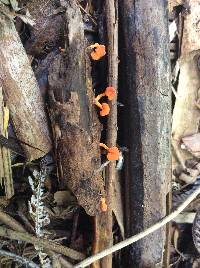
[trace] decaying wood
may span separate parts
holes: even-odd
[[[113,245],[113,234],[112,230],[113,224],[112,215],[113,207],[112,203],[113,199],[113,182],[116,178],[116,171],[115,162],[111,162],[106,168],[106,201],[108,205],[108,209],[106,213],[97,216],[96,223],[96,252],[95,251],[92,253],[97,253],[97,252],[109,247]],[[107,30],[108,46],[107,44],[108,64],[108,85],[114,87],[117,91],[118,83],[118,0],[106,0],[105,10],[106,14]],[[117,104],[116,99],[109,103],[111,108],[108,118],[107,125],[107,133],[106,144],[110,147],[116,146],[117,134]],[[102,268],[112,268],[112,254],[102,259],[99,264],[98,261],[95,265],[101,265]]]
[[[9,149],[4,147],[0,145],[0,185],[4,187],[5,187],[5,199],[10,199],[14,194],[13,180],[12,177],[11,160],[10,153]],[[0,86],[0,134],[3,136],[7,137],[7,128],[5,131],[4,126],[4,108],[3,93],[1,85]]]
[[[28,10],[35,24],[34,27],[29,27],[30,36],[25,44],[26,52],[30,55],[34,55],[34,57],[39,57],[37,56],[45,55],[57,47],[63,37],[64,25],[64,9],[61,8],[58,0],[29,0],[31,1],[22,0],[25,6]],[[45,67],[47,68],[47,64]]]
[[[14,25],[14,22],[10,20],[3,15],[1,15],[0,42],[0,56],[1,60],[0,69],[0,77],[6,102],[9,108],[12,120],[18,139],[22,142],[22,146],[25,152],[27,159],[31,160],[39,158],[49,152],[51,148],[51,143],[47,120],[45,113],[44,105],[39,88],[29,61]]]
[[[94,97],[92,88],[89,59],[86,50],[87,45],[84,38],[84,30],[81,12],[75,0],[61,2],[66,9],[66,35],[65,53],[59,53],[51,64],[48,77],[51,100],[51,118],[57,156],[57,160],[60,168],[60,187],[64,188],[67,186],[74,194],[77,198],[79,203],[86,211],[90,215],[95,215],[100,212],[100,203],[101,197],[105,195],[103,181],[101,175],[95,171],[100,167],[100,156],[99,145],[101,132],[101,128],[93,102]]]
[[[125,160],[125,201],[126,235],[129,236],[134,233],[140,232],[144,228],[153,224],[166,215],[166,199],[170,186],[171,175],[170,170],[171,165],[170,140],[171,94],[169,88],[169,65],[167,19],[166,13],[167,7],[167,1],[158,1],[152,0],[138,1],[124,0],[120,2],[120,14],[119,19],[121,27],[120,32],[121,48],[120,63],[119,67],[121,75],[121,92],[123,92],[121,102],[125,105],[123,110],[122,121],[124,142],[129,151]],[[166,233],[164,227],[139,242],[131,246],[128,251],[127,267],[162,267]]]

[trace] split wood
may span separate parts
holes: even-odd
[[[139,233],[119,243],[99,253],[84,260],[78,264],[73,267],[75,268],[83,268],[88,266],[94,262],[121,249],[143,238],[157,230],[165,225],[171,221],[179,215],[200,193],[200,187],[198,187],[178,208],[170,214],[162,219],[154,225]]]
[[[31,243],[40,248],[42,248],[54,251],[55,252],[62,254],[75,260],[80,260],[84,259],[85,255],[81,253],[69,248],[56,243],[56,242],[45,239],[38,238],[34,236],[27,233],[25,233],[14,231],[10,229],[0,226],[0,236],[8,238],[14,240],[18,240],[23,241],[29,243]]]

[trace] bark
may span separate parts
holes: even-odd
[[[0,77],[6,102],[9,108],[13,124],[14,125],[16,134],[21,143],[26,155],[27,159],[31,160],[39,158],[43,156],[51,150],[51,141],[43,102],[40,91],[29,61],[14,25],[13,21],[7,18],[3,15],[1,15],[0,44],[0,56],[1,60],[0,69]]]
[[[125,160],[125,176],[126,235],[129,236],[140,231],[153,224],[166,215],[166,197],[169,190],[169,183],[171,178],[170,169],[170,129],[171,95],[169,89],[169,61],[168,44],[167,1],[138,1],[124,0],[120,2],[119,26],[121,25],[119,41],[121,42],[120,47],[121,52],[119,69],[120,77],[120,93],[121,101],[125,106],[120,116],[121,125],[125,133],[121,135],[129,151]],[[127,267],[161,267],[163,263],[163,255],[165,243],[165,227],[143,239],[130,247],[128,251],[129,255]]]
[[[48,79],[49,83],[49,91],[51,98],[51,117],[55,144],[58,163],[60,168],[60,188],[68,187],[76,196],[79,204],[83,207],[89,215],[95,215],[100,213],[100,203],[101,197],[105,195],[104,190],[103,180],[101,176],[97,171],[100,165],[100,154],[99,145],[101,132],[101,128],[93,102],[94,96],[92,87],[90,61],[87,52],[87,45],[84,35],[84,30],[81,13],[76,1],[72,0],[67,2],[63,1],[61,3],[66,9],[66,28],[65,53],[58,53],[50,66]]]

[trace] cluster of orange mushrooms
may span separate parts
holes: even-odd
[[[100,103],[100,99],[104,98],[102,97],[107,97],[108,100],[111,101],[116,97],[116,90],[113,86],[108,86],[103,93],[99,94],[95,98],[94,104],[100,109],[100,116],[106,116],[108,115],[110,111],[110,107],[108,103],[104,102]],[[91,55],[92,60],[96,61],[101,59],[102,57],[106,55],[106,50],[104,45],[101,45],[97,43],[94,44],[89,46],[92,50]],[[120,153],[119,149],[116,147],[110,147],[110,148],[103,143],[101,143],[98,145],[107,151],[107,159],[110,161],[115,161],[119,159]],[[105,212],[107,211],[107,207],[106,200],[103,196],[100,203],[101,207],[101,211]]]

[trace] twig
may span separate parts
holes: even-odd
[[[168,223],[180,214],[200,193],[200,187],[198,187],[178,208],[170,214],[169,215],[165,217],[154,225],[139,233],[105,250],[97,254],[86,259],[78,264],[73,267],[75,268],[83,268],[88,266],[92,263],[123,248],[143,238],[157,230],[162,227]]]
[[[97,23],[96,22],[90,14],[79,4],[79,8],[89,17],[92,23],[96,26],[97,26]]]
[[[19,232],[26,232],[25,228],[18,222],[12,217],[6,213],[4,212],[0,209],[0,222],[10,227],[10,228]]]
[[[107,50],[108,58],[108,85],[114,87],[117,91],[118,83],[118,11],[118,0],[105,0],[106,12],[107,31],[108,45]],[[111,162],[106,169],[106,199],[108,206],[107,212],[100,216],[99,225],[100,225],[99,238],[99,248],[102,249],[113,245],[113,237],[112,228],[113,224],[112,219],[112,212],[113,208],[112,204],[113,194],[113,182],[116,178],[116,162]],[[107,126],[107,131],[106,144],[111,147],[116,145],[117,135],[117,103],[116,99],[109,103],[110,107],[110,113],[108,117]],[[112,256],[106,256],[101,263],[101,268],[112,268]]]
[[[18,262],[26,266],[27,267],[35,268],[39,268],[39,266],[33,262],[25,258],[10,252],[0,249],[0,255],[2,256],[6,256],[12,259],[16,262]]]
[[[81,260],[85,258],[84,254],[69,248],[61,245],[52,241],[45,239],[38,238],[34,236],[27,233],[25,233],[14,231],[10,229],[0,226],[0,236],[8,238],[14,240],[20,240],[29,243],[31,243],[40,248],[42,248],[54,251],[55,252],[62,254],[75,260]]]
[[[60,256],[59,258],[60,264],[63,266],[61,267],[68,268],[73,268],[73,265],[67,261],[64,257]]]

